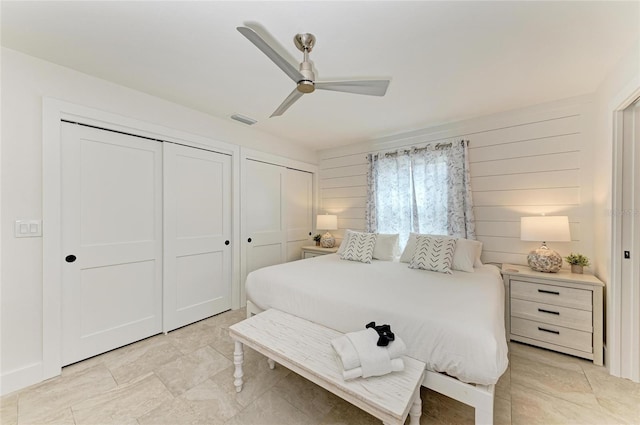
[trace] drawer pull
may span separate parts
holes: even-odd
[[[539,327],[538,326],[538,330],[541,331],[542,331],[555,334],[558,335],[560,334],[560,332],[555,330],[551,330]]]
[[[552,311],[539,308],[538,307],[538,312],[546,313],[556,315],[560,315],[560,312]]]
[[[560,293],[556,291],[552,291],[540,289],[538,289],[538,292],[541,293],[556,295],[560,295]]]

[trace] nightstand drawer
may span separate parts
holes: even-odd
[[[532,282],[513,280],[511,282],[511,298],[514,298],[541,302],[547,304],[562,306],[590,311],[592,310],[592,292],[589,290],[584,290],[559,286],[546,285]]]
[[[511,318],[511,331],[512,339],[517,340],[517,336],[520,336],[546,342],[565,347],[589,353],[592,353],[592,334],[590,333],[534,321],[513,317]]]
[[[592,333],[592,313],[589,311],[576,309],[555,305],[541,303],[513,298],[511,301],[511,316],[550,324]]]

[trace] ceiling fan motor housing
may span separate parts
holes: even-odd
[[[314,83],[315,77],[314,73],[312,70],[312,64],[308,61],[304,61],[299,65],[300,72],[304,78],[297,83],[297,90],[302,93],[312,93],[315,89]]]

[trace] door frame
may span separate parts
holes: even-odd
[[[610,104],[608,111],[612,111],[612,166],[611,229],[611,240],[610,251],[611,264],[607,289],[607,327],[606,364],[611,375],[631,379],[631,376],[622,376],[622,351],[630,349],[633,342],[622,341],[621,328],[623,320],[622,313],[622,266],[621,262],[623,258],[622,229],[623,222],[622,217],[623,179],[622,169],[623,165],[623,149],[624,139],[623,122],[624,110],[640,97],[640,78],[636,78],[621,91]],[[632,331],[636,339],[640,339],[640,323],[636,323]],[[640,312],[637,307],[635,312],[631,312],[631,316],[637,319]],[[637,247],[640,241],[632,240],[632,245]],[[640,380],[640,376],[635,376],[636,381]],[[634,360],[640,363],[640,359]],[[640,366],[636,364],[636,369]]]
[[[136,135],[164,142],[170,142],[231,155],[232,159],[232,241],[239,241],[240,233],[239,213],[240,209],[240,146],[218,141],[186,132],[52,98],[43,97],[42,155],[43,201],[43,262],[42,361],[42,380],[59,375],[62,367],[61,350],[62,261],[61,182],[61,120],[65,120]],[[240,243],[234,243],[232,250],[232,309],[240,308]]]

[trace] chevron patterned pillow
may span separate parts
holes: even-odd
[[[377,235],[372,233],[368,233],[353,232],[350,235],[343,252],[339,257],[344,260],[357,261],[365,263],[371,263]]]
[[[409,264],[409,268],[433,271],[451,274],[451,269],[456,242],[456,239],[452,238],[417,235],[416,240],[416,250]]]

